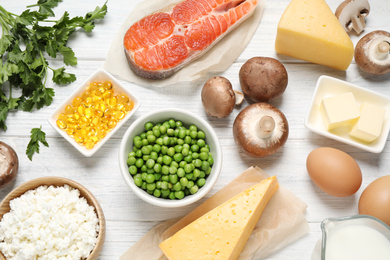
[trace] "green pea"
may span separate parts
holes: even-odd
[[[194,179],[193,174],[194,173],[189,173],[184,176],[189,180],[193,180]]]
[[[140,134],[141,141],[142,140],[146,138],[146,133],[144,132]]]
[[[162,164],[162,158],[164,157],[160,156],[159,156],[156,161],[156,163]]]
[[[190,149],[190,145],[186,143],[184,145],[183,143],[183,148],[185,148]]]
[[[156,188],[156,184],[154,183],[148,183],[147,186],[147,190],[151,190],[152,191]]]
[[[139,187],[141,187],[143,182],[142,178],[140,177],[134,177],[134,184]]]
[[[174,192],[171,192],[169,195],[169,199],[174,200],[176,199]]]
[[[197,142],[197,144],[200,148],[205,147],[206,144],[204,140],[202,139],[198,139]]]
[[[177,144],[179,145],[183,145],[184,144],[184,140],[180,138],[177,139]]]
[[[158,197],[162,196],[161,195],[161,190],[159,189],[155,189],[153,192],[153,196]]]
[[[147,138],[148,143],[150,144],[155,142],[156,140],[156,136],[152,134],[153,135],[148,135]]]
[[[188,179],[186,177],[182,177],[180,180],[180,184],[184,187],[186,187],[188,184]]]
[[[161,147],[161,154],[166,155],[168,150],[168,147],[164,145]]]
[[[176,198],[179,199],[183,199],[185,195],[183,191],[177,191],[174,193]]]
[[[128,154],[128,158],[131,157],[135,157],[135,151],[133,151]]]
[[[155,163],[153,167],[153,169],[156,173],[160,173],[162,169],[162,168],[161,164],[157,163]]]
[[[137,158],[142,157],[142,153],[141,150],[137,150],[135,153],[135,157],[139,157]]]
[[[214,160],[211,154],[210,154],[207,160],[209,164],[209,165],[213,165],[214,164]]]
[[[180,182],[176,182],[173,186],[173,190],[177,191],[181,190],[182,187],[181,186]]]
[[[146,162],[146,166],[150,169],[152,169],[153,168],[155,164],[155,160],[151,159],[148,159]]]
[[[174,148],[176,153],[181,153],[182,149],[183,149],[182,145],[175,145],[175,147]]]
[[[169,175],[169,179],[170,183],[174,184],[178,182],[178,176],[174,174],[170,174],[172,175]]]
[[[135,164],[136,160],[136,159],[133,155],[131,158],[130,156],[127,160],[127,165],[130,166]]]
[[[169,169],[169,173],[172,174],[176,174],[176,173],[178,169],[176,167],[172,166],[170,166]]]
[[[197,193],[199,188],[197,187],[199,186],[195,185],[194,186],[190,188],[190,193],[193,194]]]
[[[142,141],[140,140],[135,140],[134,142],[134,146],[137,148],[141,148],[142,146]]]
[[[201,171],[198,169],[194,169],[193,172],[193,176],[196,180],[200,175]]]
[[[155,180],[155,178],[153,174],[147,174],[146,177],[145,181],[148,183],[153,183]]]
[[[138,170],[136,166],[135,165],[131,165],[128,169],[130,174],[133,175],[135,175],[136,174]]]
[[[145,162],[146,161],[150,159],[150,156],[148,155],[143,155],[142,158]]]
[[[205,133],[202,131],[198,131],[197,136],[198,139],[205,139]]]
[[[162,139],[161,137],[157,139],[155,143],[161,146],[163,145],[163,137]]]
[[[166,134],[167,130],[167,127],[165,125],[161,125],[159,128],[159,130],[161,134],[162,135]]]
[[[171,144],[173,146],[177,144],[177,142],[178,138],[176,137],[171,137],[170,145]]]
[[[179,132],[178,136],[180,139],[184,139],[186,135],[186,131],[184,129],[180,129]]]
[[[148,169],[146,172],[149,174],[154,174],[155,173],[153,169]]]
[[[156,173],[153,174],[155,178],[155,181],[160,181],[161,180],[161,176],[163,175]]]
[[[204,152],[209,153],[210,152],[208,147],[205,146],[201,148],[200,151],[200,152]]]
[[[175,120],[171,119],[168,121],[168,122],[171,128],[175,128],[176,127],[176,123]]]
[[[135,165],[137,168],[141,168],[142,167],[144,163],[143,159],[140,158],[136,160]]]
[[[151,151],[150,150],[147,146],[143,146],[141,149],[142,153],[145,155],[149,155]]]
[[[172,161],[172,158],[170,156],[166,155],[164,155],[163,158],[163,162],[165,165],[169,165]]]
[[[194,165],[196,168],[200,168],[202,165],[202,161],[199,159],[195,159],[194,164]]]
[[[158,157],[158,153],[154,151],[153,150],[150,154],[150,159],[152,159],[156,161]]]
[[[167,155],[171,157],[175,155],[175,151],[174,147],[169,147],[167,151]]]
[[[137,141],[141,141],[143,139],[141,137],[137,135],[137,137],[136,135],[133,139],[133,142]]]
[[[183,159],[183,155],[180,153],[175,153],[173,157],[174,161],[179,162],[181,162]]]
[[[168,189],[168,182],[166,181],[162,181],[161,184],[161,189]]]
[[[189,153],[189,148],[183,146],[183,148],[181,152],[183,156],[187,156]]]
[[[176,161],[172,161],[170,165],[170,166],[178,168],[179,166],[179,165]]]
[[[178,128],[183,126],[183,125],[182,121],[178,120],[178,122],[177,120],[175,124],[176,128]]]
[[[148,190],[147,188],[146,192],[151,195],[153,194],[153,190]]]
[[[171,137],[175,135],[175,133],[174,129],[170,128],[168,129],[167,130],[167,134],[170,138]]]
[[[198,130],[196,125],[193,125],[193,124],[189,126],[189,130],[192,131],[197,131]]]
[[[165,175],[169,174],[169,167],[167,165],[163,165],[162,168],[161,172],[163,172],[161,173]]]
[[[162,181],[168,182],[169,180],[169,176],[167,175],[162,175],[161,180]]]
[[[201,169],[206,172],[210,169],[210,165],[207,161],[203,161],[202,164]]]
[[[153,134],[156,138],[160,137],[161,133],[158,127],[154,128],[153,129]]]
[[[194,152],[198,152],[200,148],[197,144],[193,144],[191,147],[191,151]]]
[[[206,161],[207,160],[209,156],[208,152],[201,152],[199,155],[199,157],[202,161]]]
[[[180,129],[176,129],[178,128],[174,129],[174,135],[176,138],[180,135],[179,134]]]
[[[177,173],[175,173],[179,176],[177,177],[184,177],[185,176],[185,172],[183,168],[178,168]]]
[[[147,188],[147,183],[146,182],[142,182],[141,188],[144,190],[148,189]]]
[[[162,189],[161,192],[161,197],[164,198],[168,198],[170,193],[171,193],[170,190],[166,189]]]
[[[145,166],[147,165],[142,165],[140,169],[141,172],[145,172],[149,169]]]
[[[149,143],[146,137],[145,139],[144,139],[141,141],[143,146],[147,146]]]
[[[184,139],[184,142],[187,144],[191,144],[192,140],[190,136],[186,136]]]
[[[184,159],[187,163],[191,163],[192,161],[193,160],[191,155],[187,155],[189,156],[184,157]]]
[[[148,122],[146,123],[145,123],[144,127],[146,131],[148,131],[152,129],[153,127],[153,123],[152,122]]]
[[[187,188],[190,189],[195,185],[193,181],[189,181],[187,185]]]
[[[206,175],[204,171],[200,171],[199,179],[200,178],[204,178]]]
[[[146,132],[146,139],[149,135],[153,135],[153,131],[151,130],[150,130]]]
[[[184,168],[187,164],[187,162],[186,161],[182,161],[179,163],[179,167]]]
[[[193,171],[194,169],[194,168],[193,164],[187,164],[186,166],[185,164],[184,171],[187,173],[189,173]]]
[[[199,157],[199,153],[195,152],[192,153],[192,158],[194,159],[198,159]]]
[[[189,135],[192,139],[196,139],[197,137],[197,131],[190,131],[190,135]]]

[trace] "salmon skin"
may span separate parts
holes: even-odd
[[[145,17],[135,23],[129,28],[124,37],[124,48],[127,59],[132,70],[139,76],[149,79],[164,79],[170,77],[184,66],[204,54],[222,38],[252,14],[257,6],[258,0],[185,0],[160,10]]]

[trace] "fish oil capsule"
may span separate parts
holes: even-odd
[[[93,148],[95,144],[93,140],[89,140],[84,143],[84,144],[87,149],[92,149]]]
[[[85,115],[87,118],[91,118],[93,114],[93,110],[89,107],[85,109]]]
[[[73,110],[74,111],[72,106],[68,105],[65,107],[65,114],[68,115],[73,114]]]
[[[58,119],[56,122],[57,126],[61,129],[65,129],[67,126],[65,122],[61,119]]]
[[[80,104],[81,106],[82,100],[80,97],[75,97],[77,98],[73,99],[72,104],[74,107],[78,107]]]
[[[107,90],[111,90],[112,88],[112,83],[109,81],[105,81],[103,84],[104,88]]]

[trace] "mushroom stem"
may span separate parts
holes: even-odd
[[[275,121],[273,117],[269,116],[263,116],[259,121],[259,129],[258,133],[260,138],[266,138],[270,137],[272,133],[275,128]]]
[[[376,58],[376,59],[380,60],[384,60],[385,59],[389,56],[390,47],[390,43],[386,41],[383,41],[379,43],[374,54]]]

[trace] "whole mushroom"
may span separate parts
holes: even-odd
[[[390,33],[382,30],[378,30],[367,34],[359,40],[355,48],[354,58],[360,69],[367,73],[376,75],[380,75],[385,74],[390,72]]]
[[[248,106],[239,113],[236,118],[233,125],[233,134],[235,141],[247,155],[254,157],[265,157],[276,153],[284,144],[288,138],[289,128],[287,120],[284,114],[277,108],[267,103],[255,103]]]
[[[221,76],[217,76],[209,79],[204,85],[202,89],[201,95],[202,103],[207,114],[214,117],[221,118],[225,117],[231,114],[235,106],[241,104],[243,100],[243,95],[241,92],[233,90],[231,82],[227,79]]]
[[[359,36],[366,26],[365,19],[368,15],[370,11],[370,5],[368,0],[346,0],[341,3],[338,7],[335,12],[336,17],[338,18],[341,24],[347,32],[351,32],[353,29]]]
[[[267,57],[253,57],[244,63],[239,72],[239,78],[242,90],[245,96],[254,102],[266,102],[279,96],[284,93],[288,83],[288,75],[284,65],[275,59]]]
[[[18,157],[15,151],[12,147],[5,143],[0,141],[0,188],[5,186],[15,179],[16,175],[17,175],[18,169],[19,164]]]

